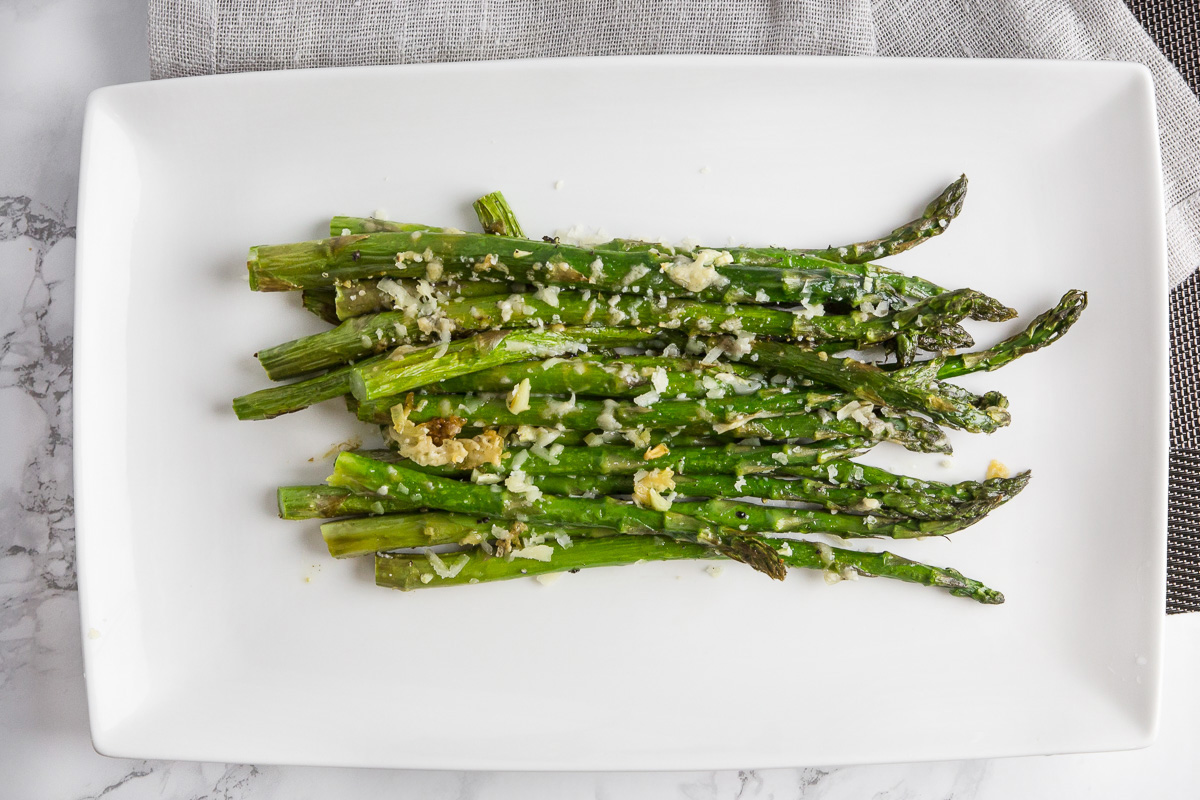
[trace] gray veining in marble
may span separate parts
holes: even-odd
[[[1200,695],[1194,677],[1200,664],[1200,615],[1174,617],[1168,624],[1167,715],[1161,744],[1137,753],[997,761],[705,773],[529,774],[429,772],[257,766],[108,759],[93,753],[88,736],[74,565],[71,463],[71,399],[75,189],[84,97],[93,87],[147,78],[144,4],[136,0],[9,0],[0,9],[0,175],[0,800],[177,798],[212,799],[397,796],[475,800],[542,797],[606,800],[671,797],[689,800],[822,800],[838,798],[991,800],[1012,797],[1069,797],[1086,788],[1089,797],[1184,796],[1200,785],[1194,754],[1200,746]]]

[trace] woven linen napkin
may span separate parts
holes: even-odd
[[[1151,68],[1156,88],[1165,191],[1170,284],[1178,287],[1200,266],[1200,102],[1121,0],[656,0],[149,0],[149,48],[152,77],[159,78],[254,70],[563,56],[678,53],[850,55],[916,57],[997,57],[1136,61]],[[1200,380],[1196,342],[1200,337],[1200,288],[1191,280],[1188,304],[1173,303],[1171,527],[1169,611],[1200,610],[1200,448],[1200,414],[1195,409]]]

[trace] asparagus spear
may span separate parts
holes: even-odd
[[[339,558],[367,555],[375,552],[453,544],[476,544],[494,539],[493,522],[470,515],[427,511],[422,512],[343,520],[325,523],[321,527],[322,536],[332,556]],[[610,528],[521,523],[518,532],[510,532],[518,540],[512,549],[520,549],[525,542],[553,540],[565,543],[577,538],[599,538],[619,534]]]
[[[937,359],[890,373],[874,365],[849,358],[819,358],[820,354],[806,352],[794,346],[777,342],[758,340],[752,346],[758,365],[802,375],[824,384],[842,389],[865,403],[884,405],[926,414],[936,422],[969,431],[990,433],[1010,422],[1006,399],[994,392],[986,397],[991,404],[986,404],[961,388],[942,383],[935,378],[942,363]]]
[[[339,454],[329,484],[364,492],[399,494],[436,509],[527,521],[614,528],[625,533],[665,532],[673,537],[729,548],[758,569],[770,572],[777,567],[755,547],[739,538],[744,532],[811,533],[830,533],[845,537],[916,538],[947,535],[963,529],[982,519],[982,515],[944,520],[905,520],[882,516],[845,514],[723,500],[673,503],[668,511],[659,511],[608,498],[602,500],[535,493],[534,501],[510,491],[492,491],[493,487],[469,483],[418,472],[401,465],[378,462],[353,453]]]
[[[704,522],[740,531],[787,533],[828,533],[847,538],[871,538],[880,537],[902,539],[949,535],[973,525],[985,516],[987,510],[981,509],[977,513],[946,519],[904,519],[882,513],[861,515],[765,505],[720,499],[697,502],[676,502],[671,507],[673,512],[693,517]]]
[[[311,289],[302,291],[302,303],[304,308],[323,320],[335,325],[341,323],[336,308],[335,293],[328,289]]]
[[[358,217],[336,216],[331,219],[329,227],[331,237],[336,237],[357,234],[381,233],[446,232],[453,233],[462,232],[453,228],[432,226],[416,223],[406,223],[380,219],[372,217],[368,218]]]
[[[505,399],[485,399],[454,395],[422,395],[411,410],[405,410],[398,396],[391,410],[393,424],[400,425],[402,415],[417,424],[441,417],[460,416],[476,427],[503,425],[560,426],[575,430],[674,429],[701,435],[714,433],[777,440],[800,438],[819,440],[846,437],[890,440],[918,452],[950,452],[950,445],[942,429],[918,416],[902,414],[882,406],[864,409],[852,417],[838,418],[837,410],[855,401],[854,396],[836,392],[806,391],[787,394],[780,390],[768,390],[751,395],[709,400],[661,400],[645,407],[635,401],[597,400],[578,397],[574,402],[545,396],[529,397],[527,410],[512,412]]]
[[[644,252],[601,251],[550,242],[476,234],[413,231],[409,233],[351,234],[318,241],[252,247],[247,262],[252,290],[277,291],[333,286],[337,283],[385,276],[395,278],[425,277],[431,260],[439,263],[443,276],[455,280],[488,280],[635,293],[649,291],[670,297],[688,296],[718,302],[841,302],[857,308],[862,302],[899,301],[898,296],[879,287],[866,291],[863,277],[838,264],[811,256],[796,256],[797,268],[781,269],[733,264],[724,251],[699,251],[695,257]]]
[[[645,561],[721,558],[712,549],[659,536],[619,536],[576,540],[569,549],[552,544],[549,561],[489,558],[476,550],[466,552],[467,560],[453,577],[440,577],[427,556],[411,554],[378,554],[375,559],[376,585],[405,590],[486,582],[594,567],[627,565]],[[788,567],[823,570],[832,581],[848,577],[882,577],[945,589],[954,595],[969,598],[985,604],[998,604],[1004,601],[1003,594],[954,570],[915,562],[887,552],[865,553],[808,542],[790,542],[781,558]]]
[[[932,507],[953,506],[957,517],[981,514],[1006,502],[1022,490],[1029,480],[1028,471],[1008,479],[994,478],[980,482],[966,481],[954,484],[922,480],[846,460],[867,450],[870,443],[847,446],[849,439],[810,445],[738,445],[691,447],[668,445],[667,452],[658,454],[654,449],[611,446],[557,448],[524,458],[520,469],[541,483],[546,476],[588,476],[587,480],[576,479],[578,489],[602,491],[601,479],[612,476],[626,477],[645,469],[670,469],[678,476],[734,476],[787,475],[824,483],[832,489],[853,489],[877,495],[905,495]],[[482,474],[509,474],[515,451],[508,450],[500,467],[485,464],[477,469]],[[407,463],[411,469],[447,476],[464,475],[462,470],[453,466],[423,466]],[[390,451],[359,451],[364,456],[381,460],[397,460],[401,457]],[[743,496],[770,496],[757,494],[733,479],[733,488]],[[555,487],[567,484],[547,484],[545,491],[563,494]]]
[[[731,475],[737,476],[770,473],[789,467],[811,466],[815,476],[840,474],[838,467],[850,463],[842,460],[867,451],[870,443],[860,439],[860,446],[847,449],[841,440],[809,445],[769,445],[751,446],[734,444],[698,447],[668,445],[665,452],[655,452],[650,448],[604,445],[592,447],[565,447],[556,450],[554,458],[529,457],[524,460],[522,470],[532,476],[555,475],[631,475],[641,470],[653,468],[669,468],[678,474]],[[448,476],[461,474],[461,469],[452,466],[430,467],[412,466],[420,470]],[[486,464],[478,469],[485,474],[506,474],[510,467],[506,464],[498,468]],[[367,451],[362,455],[387,461],[382,451]],[[908,488],[888,482],[886,488],[900,490]],[[826,463],[835,465],[832,472],[825,470]],[[507,450],[505,456],[511,458]]]
[[[235,398],[232,403],[235,414],[241,420],[255,420],[270,419],[281,415],[298,411],[323,401],[350,394],[350,378],[353,366],[343,366],[314,377],[283,385],[268,388]],[[382,360],[386,357],[381,355],[362,361],[358,365],[365,365],[371,362]]]
[[[915,494],[896,492],[882,492],[846,487],[833,487],[820,481],[805,478],[787,479],[764,476],[696,475],[674,475],[673,480],[678,496],[690,498],[740,498],[749,497],[779,501],[794,501],[810,503],[841,513],[873,511],[885,516],[902,516],[914,519],[939,520],[975,517],[987,512],[977,506],[959,505]],[[562,495],[578,495],[586,493],[615,494],[631,494],[635,487],[635,478],[630,475],[568,475],[557,474],[538,477],[537,484],[544,492]]]
[[[396,299],[395,295],[379,288],[379,280],[367,280],[335,286],[334,309],[336,317],[333,321],[335,325],[350,318],[391,310],[395,307]],[[469,282],[450,284],[431,284],[428,289],[437,297],[445,295],[447,302],[462,298],[491,296],[507,290],[512,292],[512,287],[489,282]],[[423,291],[417,280],[403,279],[395,282],[410,295],[416,297]]]
[[[1026,329],[986,350],[946,357],[936,373],[939,379],[957,377],[979,371],[994,371],[1024,355],[1053,343],[1063,336],[1079,318],[1087,304],[1087,293],[1079,290],[1071,290],[1066,293],[1055,307],[1038,316]]]
[[[606,397],[634,397],[652,390],[651,379],[666,380],[666,389],[659,391],[663,397],[701,399],[711,395],[715,398],[727,391],[731,393],[744,393],[769,385],[766,376],[747,366],[725,362],[706,365],[697,360],[650,356],[604,356],[588,353],[569,359],[553,359],[510,363],[444,381],[427,389],[438,393],[507,392],[528,378],[532,394],[576,394]],[[389,410],[403,398],[388,397],[359,404],[355,410],[361,420],[387,424],[391,419]]]
[[[440,393],[506,392],[528,378],[532,394],[576,394],[606,397],[632,397],[643,394],[654,386],[652,378],[667,388],[658,390],[661,396],[676,398],[682,394],[695,399],[725,393],[744,393],[769,385],[769,377],[752,366],[725,362],[706,364],[697,359],[657,356],[623,356],[615,358],[588,353],[568,360],[556,359],[520,362],[504,365],[442,382],[432,389]]]
[[[610,499],[595,500],[545,495],[538,497],[536,492],[522,494],[420,473],[399,465],[390,465],[350,453],[342,453],[337,458],[330,484],[361,491],[404,496],[434,509],[530,522],[615,528],[619,531],[642,534],[660,531],[674,538],[715,548],[729,557],[746,563],[776,579],[782,579],[786,571],[777,553],[761,540],[703,522],[696,517],[658,511]]]
[[[897,254],[916,246],[931,237],[940,235],[954,218],[960,213],[967,189],[967,177],[963,174],[927,205],[921,216],[897,228],[883,238],[837,247],[833,247],[808,252],[826,259],[846,263],[863,263],[874,259]]]
[[[278,487],[277,500],[280,518],[294,520],[402,512],[414,510],[421,507],[402,496],[381,496],[355,493],[345,488],[319,485],[315,486],[292,486]]]
[[[872,259],[897,254],[913,247],[930,237],[939,235],[960,212],[967,188],[967,178],[963,174],[929,203],[921,216],[900,226],[881,239],[828,248],[791,250],[780,248],[729,248],[735,264],[786,267],[800,266],[801,262],[792,262],[793,257],[818,257],[829,261],[863,268],[854,273],[878,278],[901,294],[920,298],[932,296],[944,291],[941,287],[918,278],[906,276],[868,262]],[[485,232],[524,238],[513,212],[499,191],[475,201],[476,211]],[[402,227],[402,224],[352,218],[335,218],[343,224],[331,224],[331,236],[347,233],[367,233],[388,230],[430,230],[427,226]],[[615,239],[596,247],[600,250],[616,250],[628,252],[662,251],[672,254],[686,249],[643,240]],[[714,247],[698,247],[694,249],[723,250]],[[395,229],[381,226],[395,225]]]
[[[431,345],[405,352],[399,349],[386,358],[356,365],[350,371],[350,389],[357,400],[366,401],[399,394],[415,388],[502,364],[537,357],[545,358],[586,351],[589,345],[605,347],[642,345],[646,340],[646,334],[632,329],[598,328],[569,328],[557,332],[528,330],[504,331],[490,331],[447,344]]]
[[[848,460],[832,460],[820,465],[793,464],[779,468],[782,474],[825,481],[836,486],[844,486],[880,492],[911,493],[934,499],[980,509],[994,508],[1019,493],[1031,479],[1028,470],[1009,478],[992,478],[981,482],[965,481],[954,484],[923,480],[856,463]]]
[[[996,302],[972,290],[958,290],[877,317],[864,314],[817,316],[766,307],[723,305],[685,300],[657,299],[631,294],[606,296],[584,292],[567,292],[533,295],[494,295],[428,303],[437,313],[417,317],[413,312],[395,311],[355,317],[330,330],[262,350],[256,355],[271,379],[279,380],[362,358],[396,345],[431,338],[437,320],[444,318],[452,330],[459,332],[498,328],[539,327],[550,324],[628,326],[651,326],[694,333],[728,330],[821,343],[818,349],[834,351],[884,342],[901,332],[912,332],[926,348],[936,350],[969,346],[974,342],[956,323],[965,318],[995,318]]]
[[[868,263],[872,259],[896,254],[915,246],[931,236],[939,235],[960,212],[967,187],[967,180],[964,174],[951,184],[927,206],[922,216],[899,227],[881,239],[835,247],[794,250],[766,247],[751,248],[743,247],[728,249],[734,263],[750,265],[784,267],[798,266],[792,258],[814,256],[845,265],[848,270],[884,283],[900,295],[921,298],[934,296],[946,290],[921,278],[901,274],[882,266]],[[644,251],[664,248],[662,244],[637,240],[615,239],[598,248],[631,251]]]
[[[993,318],[998,314],[993,300],[971,290],[961,289],[879,317],[851,316],[808,316],[774,309],[748,306],[726,306],[682,300],[655,301],[636,295],[592,296],[588,293],[566,292],[541,298],[529,296],[491,296],[466,298],[432,305],[454,330],[463,331],[501,327],[535,327],[552,323],[587,325],[601,320],[612,325],[652,325],[695,332],[732,328],[750,333],[830,343],[833,348],[846,349],[849,344],[865,345],[885,341],[901,330],[948,339],[939,343],[945,347],[969,346],[970,340],[955,337],[953,323],[966,317]],[[338,328],[262,350],[257,355],[268,375],[277,380],[350,361],[433,333],[432,316],[423,328],[411,313],[397,311],[358,317],[341,324]]]
[[[497,191],[483,196],[474,202],[473,207],[481,225],[486,233],[505,237],[526,238],[525,234],[516,218],[514,213],[501,192]]]

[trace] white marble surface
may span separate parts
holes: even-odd
[[[145,8],[140,0],[8,0],[0,5],[0,169],[0,489],[0,798],[262,798],[410,796],[426,798],[679,798],[725,800],[756,798],[876,798],[891,800],[1090,797],[1105,798],[1197,796],[1200,783],[1200,613],[1168,619],[1164,719],[1159,742],[1146,750],[1126,753],[908,765],[707,773],[535,774],[421,772],[128,761],[95,755],[88,736],[74,572],[71,472],[71,370],[75,192],[84,98],[93,87],[146,79]]]

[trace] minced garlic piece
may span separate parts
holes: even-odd
[[[399,454],[423,466],[440,466],[450,464],[460,465],[463,469],[472,469],[486,463],[499,466],[504,446],[503,438],[494,430],[487,430],[472,438],[446,438],[436,445],[430,433],[430,423],[413,424],[401,410],[394,415],[395,427],[388,432],[391,438],[397,442]]]
[[[674,490],[673,470],[667,469],[642,470],[637,472],[634,477],[634,486],[633,497],[635,504],[641,507],[647,507],[663,513],[671,508],[671,502],[662,496],[662,492],[669,492]]]
[[[986,473],[986,479],[1001,478],[1009,478],[1011,473],[1008,467],[998,460],[992,460],[989,464]]]
[[[529,401],[531,389],[531,384],[529,379],[525,377],[509,394],[506,404],[510,412],[514,413],[520,413],[529,410],[530,406]]]
[[[648,449],[644,455],[644,460],[650,461],[667,455],[671,452],[665,443],[661,443],[650,449]]]

